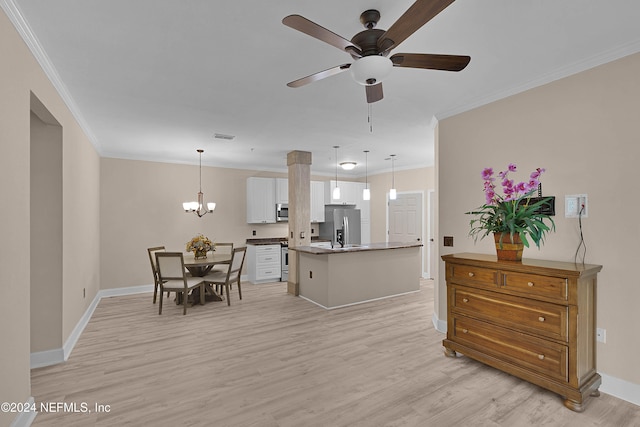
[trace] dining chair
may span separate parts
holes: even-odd
[[[199,289],[200,304],[204,304],[205,300],[205,280],[201,277],[195,277],[187,276],[185,269],[183,256],[182,252],[165,252],[159,251],[155,253],[158,272],[160,295],[162,296],[164,291],[172,291],[181,296],[183,307],[183,315],[186,315],[189,292],[197,288]],[[162,314],[163,298],[161,297],[159,303],[159,314]]]
[[[157,247],[147,248],[149,258],[152,270],[154,281],[154,286],[153,303],[156,304],[157,294],[159,287],[158,271],[156,262],[155,253],[160,252],[165,252],[165,246],[159,246]],[[166,296],[169,297],[169,291]],[[161,296],[162,299],[162,293]]]
[[[213,249],[217,254],[221,254],[232,255],[233,251],[233,243],[215,242],[213,245]],[[222,271],[226,272],[229,266],[222,264],[217,264],[212,267],[212,271]]]
[[[227,304],[230,305],[230,294],[229,290],[232,283],[237,283],[239,295],[239,299],[242,299],[241,288],[241,273],[246,253],[246,247],[233,248],[231,261],[227,266],[227,271],[213,270],[203,278],[208,284],[215,285],[216,290],[223,286],[226,291]]]

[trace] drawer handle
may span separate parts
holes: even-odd
[[[539,354],[538,357],[540,360],[544,360],[545,356],[544,354]]]
[[[541,316],[540,315],[538,319],[540,322],[544,322],[546,320],[545,317]]]
[[[468,275],[470,277],[474,277],[475,274],[473,272],[469,272]]]
[[[462,329],[462,332],[466,334],[468,333],[468,329]]]
[[[534,283],[533,282],[529,282],[526,284],[530,287],[533,287],[534,285]]]
[[[463,298],[463,300],[461,300],[465,303],[468,303],[469,301],[469,299],[467,298]]]

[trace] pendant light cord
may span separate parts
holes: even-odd
[[[365,188],[368,188],[368,150],[365,150]]]

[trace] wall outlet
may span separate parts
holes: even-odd
[[[588,199],[587,194],[576,194],[574,195],[565,195],[565,218],[584,218],[588,217]]]
[[[596,340],[599,342],[606,343],[606,329],[598,328],[596,330]]]

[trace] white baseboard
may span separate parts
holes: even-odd
[[[14,419],[10,425],[10,427],[29,427],[35,419],[38,411],[27,411],[25,412],[20,412]],[[31,407],[35,407],[35,402],[34,397],[30,396],[26,403]]]
[[[640,385],[629,382],[603,373],[598,371],[602,378],[602,383],[599,389],[602,393],[605,393],[621,399],[633,404],[640,406]],[[443,333],[447,333],[447,322],[439,319],[434,313],[432,317],[432,322],[436,330]]]
[[[301,295],[299,297],[316,305],[326,310],[332,310],[351,306],[358,305],[370,302],[382,300],[399,296],[413,293],[420,292],[420,290],[413,290],[415,291],[410,291],[397,294],[380,297],[367,300],[360,301],[331,307],[327,307],[308,298]]]
[[[439,319],[434,312],[432,316],[432,323],[434,327],[437,331],[441,333],[446,334],[447,330],[447,322]]]
[[[58,364],[63,362],[66,360],[64,356],[64,350],[60,348],[55,349],[37,352],[32,352],[30,355],[30,367],[31,369],[43,367]]]
[[[610,376],[606,374],[600,373],[602,380],[602,384],[599,389],[602,392],[624,400],[636,405],[640,406],[640,385],[636,384],[617,378]]]
[[[44,351],[31,353],[30,358],[30,365],[31,369],[59,364],[67,360],[76,344],[82,332],[91,318],[95,309],[102,298],[107,297],[127,295],[150,292],[153,292],[154,284],[145,285],[130,287],[100,290],[94,298],[66,341],[63,347]]]

